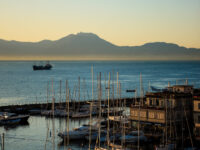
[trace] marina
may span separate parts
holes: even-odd
[[[79,77],[72,83],[76,84],[73,87],[70,80],[55,82],[54,80],[48,81],[42,97],[44,100],[40,101],[38,96],[37,101],[31,101],[28,103],[15,104],[15,103],[0,106],[0,111],[2,115],[0,130],[1,136],[2,149],[14,149],[14,144],[21,149],[26,149],[28,144],[33,145],[38,149],[51,149],[55,150],[74,149],[140,149],[144,150],[148,149],[152,150],[167,147],[173,149],[178,149],[182,146],[184,148],[189,147],[198,148],[199,129],[198,124],[198,115],[199,89],[188,83],[189,78],[180,81],[176,80],[175,84],[166,83],[168,85],[159,88],[148,85],[147,87],[143,86],[146,81],[144,83],[141,73],[137,81],[138,87],[132,88],[127,86],[123,87],[122,81],[120,73],[114,71],[106,73],[94,72],[93,65],[90,70],[90,75],[86,82]],[[15,119],[10,122],[6,122],[4,116]],[[20,122],[23,117],[28,121]],[[194,122],[195,126],[192,126],[191,122]],[[23,142],[24,146],[18,143]]]
[[[40,107],[40,112],[42,113],[35,113],[34,111],[30,111],[27,106],[13,106],[1,107],[0,110],[5,111],[1,113],[0,124],[4,130],[2,136],[3,147],[5,147],[6,138],[10,139],[14,138],[20,140],[20,138],[9,136],[9,130],[11,131],[26,126],[30,126],[29,122],[27,122],[29,115],[36,120],[41,120],[46,122],[45,125],[46,133],[42,136],[46,135],[46,140],[43,139],[46,148],[48,142],[52,143],[54,148],[61,149],[67,147],[75,149],[77,141],[79,141],[79,148],[84,149],[88,149],[88,145],[92,149],[133,149],[137,148],[142,149],[154,149],[155,146],[159,150],[160,144],[164,144],[161,148],[169,146],[167,149],[179,149],[179,147],[198,147],[199,139],[199,134],[192,131],[199,130],[198,124],[195,123],[192,116],[198,115],[198,108],[196,109],[200,93],[200,89],[193,89],[193,86],[185,84],[186,85],[179,85],[169,86],[168,89],[160,92],[152,92],[146,93],[144,97],[129,99],[130,103],[126,103],[126,99],[118,99],[110,103],[108,93],[108,99],[104,101],[101,100],[97,101],[90,101],[79,103],[77,101],[77,105],[84,110],[83,108],[88,107],[88,102],[90,105],[89,114],[84,111],[81,113],[76,108],[73,110],[70,105],[69,100],[66,99],[66,103],[63,110],[58,111],[54,109],[62,104],[55,104],[52,102],[52,108],[48,109],[48,107]],[[91,107],[94,102],[96,111],[92,114],[93,107]],[[39,108],[35,108],[28,106],[33,110],[38,110]],[[23,115],[15,115],[12,111],[19,114],[25,114]],[[51,112],[43,115],[44,111]],[[168,100],[170,101],[170,105],[166,105]],[[62,116],[63,112],[64,110],[67,114]],[[183,101],[187,105],[182,106]],[[121,110],[121,113],[119,113],[115,110]],[[129,108],[130,112],[125,114]],[[56,147],[56,142],[60,142]],[[5,112],[6,110],[11,112]],[[27,137],[28,140],[31,137]],[[35,140],[39,140],[37,137]],[[76,117],[73,116],[74,113]],[[178,116],[178,118],[173,118]]]

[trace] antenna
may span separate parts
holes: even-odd
[[[148,92],[150,92],[151,91],[150,80],[149,83]]]
[[[188,79],[186,79],[185,84],[188,85]]]
[[[168,82],[168,87],[170,87],[170,82]]]

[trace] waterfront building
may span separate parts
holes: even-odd
[[[184,138],[190,136],[191,137],[192,132],[193,128],[193,124],[190,123],[193,122],[193,86],[189,85],[175,85],[163,90],[159,92],[147,92],[144,98],[139,101],[134,101],[130,108],[130,118],[132,127],[137,127],[139,121],[141,131],[142,130],[147,134],[154,136],[159,136],[163,137],[163,140],[167,141],[176,139],[182,139],[182,142],[184,142]]]
[[[194,99],[193,103],[194,115],[194,134],[196,141],[199,141],[200,143],[200,89],[196,90],[194,92],[193,100]]]

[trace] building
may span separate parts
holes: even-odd
[[[133,127],[137,127],[138,121],[140,125],[140,129],[147,133],[155,135],[159,135],[165,137],[164,141],[165,140],[182,138],[182,142],[184,142],[184,137],[191,135],[193,128],[191,122],[193,122],[193,101],[192,97],[193,93],[193,86],[187,85],[175,85],[168,88],[160,92],[150,92],[146,93],[145,98],[133,103],[130,108],[130,117],[131,123]]]
[[[193,106],[194,114],[193,112],[194,116],[194,134],[196,141],[200,142],[200,89],[196,90],[194,92],[193,100],[194,98],[193,102]]]

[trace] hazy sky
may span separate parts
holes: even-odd
[[[29,41],[39,41],[45,39],[55,40],[72,33],[83,32],[91,32],[96,34],[106,40],[118,45],[140,45],[149,42],[162,41],[176,43],[182,46],[200,48],[200,0],[0,0],[0,38],[8,40]]]

